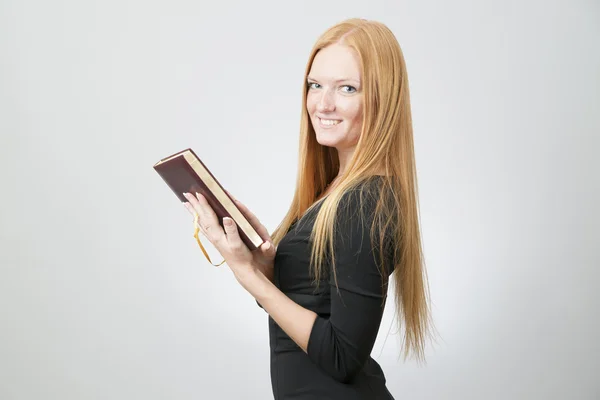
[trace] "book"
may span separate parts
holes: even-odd
[[[204,196],[214,211],[218,218],[220,226],[223,227],[223,217],[229,217],[235,221],[239,234],[242,240],[251,251],[257,249],[265,241],[236,205],[234,201],[221,184],[191,148],[189,148],[163,158],[154,164],[153,168],[183,204],[188,201],[183,194],[187,192],[195,196],[197,192]],[[195,236],[206,257],[209,258],[197,237],[197,228]]]

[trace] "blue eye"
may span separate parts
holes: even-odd
[[[345,93],[353,93],[357,92],[357,89],[354,87],[350,85],[343,85],[342,88],[348,88],[348,90],[344,90]],[[321,88],[321,85],[315,82],[307,82],[307,85],[309,89],[317,89]]]

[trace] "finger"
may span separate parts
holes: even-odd
[[[223,220],[224,229],[226,236],[228,242],[230,246],[230,248],[235,249],[241,247],[243,243],[239,235],[239,232],[235,223],[232,219],[228,217],[224,217]]]
[[[192,205],[188,202],[184,202],[184,205],[190,214],[193,215],[195,214],[195,211]]]
[[[186,196],[189,200],[190,203],[195,211],[199,216],[202,221],[206,223],[204,227],[208,224],[215,221],[218,223],[218,221],[215,216],[214,221],[211,217],[211,212],[215,213],[214,212],[203,196],[198,193],[192,194],[187,192]]]
[[[199,222],[200,217],[198,212],[190,202],[188,201],[189,202],[184,202],[184,206],[193,217],[195,217],[194,220],[195,225],[199,226],[199,227],[204,235],[204,230],[200,224],[200,220]]]
[[[189,193],[185,193],[184,196],[188,199],[194,210],[199,216],[199,225],[204,235],[213,243],[221,239],[223,235],[222,229],[216,229],[216,226],[220,228],[218,218],[210,206],[203,197],[197,192],[195,196]]]
[[[243,204],[232,195],[231,194],[231,193],[226,190],[225,190],[228,195],[234,200],[235,205],[239,208],[243,215],[247,218],[249,222],[257,222],[258,220],[254,214]]]
[[[196,193],[197,199],[199,203],[203,213],[202,217],[204,218],[204,228],[207,232],[212,234],[212,241],[219,241],[225,238],[224,229],[221,228],[219,218],[208,202],[204,196],[199,193]]]
[[[190,193],[184,193],[184,198],[185,196],[193,210],[193,212],[197,213],[201,217],[203,217],[204,212],[203,211],[202,206],[194,195]]]
[[[189,213],[194,217],[194,226],[197,226],[202,232],[205,236],[206,236],[205,232],[200,222],[200,218],[199,215],[193,207],[189,202],[185,202],[184,204]]]
[[[265,240],[270,237],[270,235],[266,228],[265,228],[252,211],[251,211],[242,203],[238,200],[233,197],[228,191],[226,191],[234,200],[235,204],[250,223],[257,231],[258,235]]]
[[[270,236],[270,234],[264,226],[259,220],[249,209],[239,202],[236,203],[236,204],[240,210],[246,217],[249,222],[256,230],[259,235],[263,240],[267,240]]]
[[[194,227],[200,230],[204,236],[208,238],[205,231],[202,226],[199,217],[199,215],[193,207],[189,202],[184,202],[184,205],[188,211],[194,218]]]
[[[229,191],[225,190],[225,191],[234,201],[238,201],[237,200]]]

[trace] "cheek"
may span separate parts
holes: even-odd
[[[314,111],[316,107],[317,102],[316,101],[314,94],[308,93],[306,99],[306,107],[310,114],[311,112],[311,115]]]
[[[344,116],[353,123],[360,123],[362,119],[362,104],[353,101],[343,105],[344,109]]]

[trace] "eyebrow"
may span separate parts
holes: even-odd
[[[342,78],[340,79],[334,80],[334,83],[337,83],[345,81],[352,81],[357,83],[360,84],[360,80],[357,80],[353,78]],[[317,80],[309,76],[307,76],[307,80],[317,81]]]

